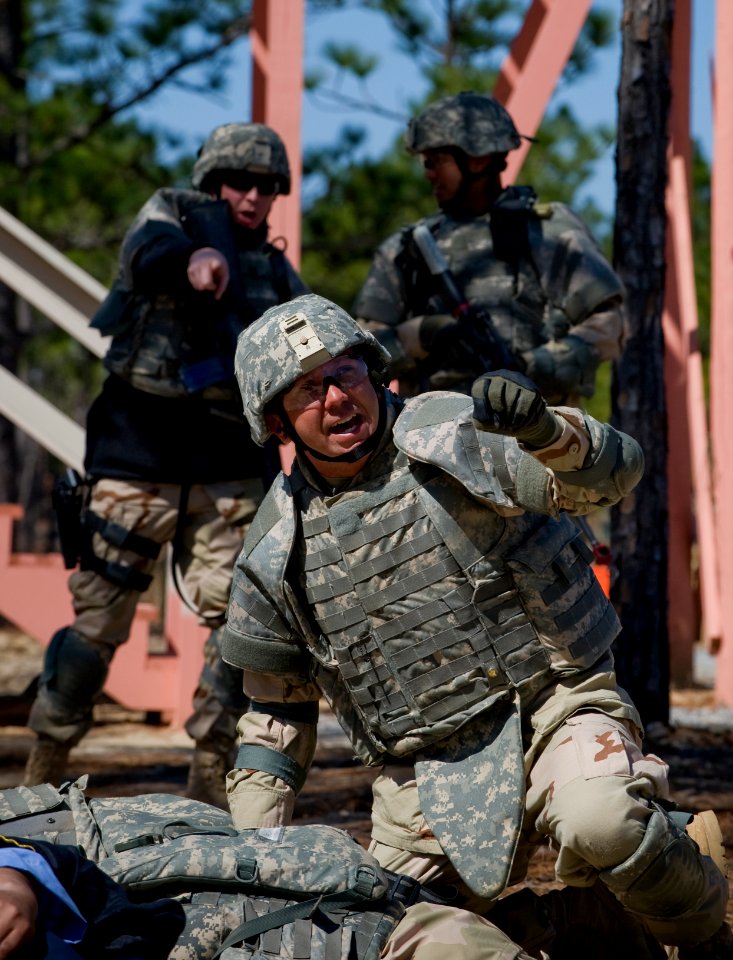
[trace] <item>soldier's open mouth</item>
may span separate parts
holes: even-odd
[[[330,432],[336,434],[345,434],[354,432],[361,426],[361,415],[355,415],[347,420],[336,424],[330,428]]]

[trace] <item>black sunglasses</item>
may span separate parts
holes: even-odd
[[[224,170],[221,175],[221,183],[226,185],[235,190],[247,193],[254,187],[261,196],[273,196],[278,192],[279,182],[277,178],[271,176],[255,174],[244,171],[230,171]]]

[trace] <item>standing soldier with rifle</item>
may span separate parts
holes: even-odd
[[[69,579],[76,620],[56,633],[49,645],[29,724],[38,736],[26,765],[26,784],[61,781],[70,750],[91,727],[93,703],[102,690],[115,649],[127,640],[138,601],[149,585],[161,546],[171,542],[179,592],[212,632],[187,731],[196,742],[187,791],[199,799],[224,805],[223,785],[235,739],[236,723],[246,702],[238,675],[220,660],[217,630],[224,621],[234,561],[262,496],[266,463],[243,418],[233,365],[236,336],[265,310],[308,290],[281,250],[267,241],[269,211],[276,196],[290,192],[290,170],[284,145],[274,130],[258,123],[233,123],[215,128],[201,148],[191,176],[195,190],[159,189],[142,208],[123,241],[118,279],[91,324],[113,340],[103,363],[110,373],[87,416],[86,484],[60,491],[67,517],[60,517],[67,567],[80,566]]]
[[[435,101],[410,123],[406,135],[407,149],[420,156],[440,212],[388,238],[378,249],[366,281],[354,304],[354,315],[389,350],[392,357],[390,375],[400,380],[400,392],[409,395],[440,387],[469,393],[474,378],[489,369],[515,369],[532,378],[549,402],[576,405],[594,392],[597,364],[619,356],[623,334],[622,286],[584,224],[562,203],[538,203],[532,187],[501,188],[507,153],[520,145],[521,139],[509,114],[493,97],[466,91]]]

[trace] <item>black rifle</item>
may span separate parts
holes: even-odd
[[[451,311],[458,323],[458,340],[465,352],[467,359],[472,360],[481,372],[498,369],[521,371],[522,368],[497,331],[489,312],[485,308],[472,306],[462,294],[447,262],[428,227],[424,224],[418,224],[412,230],[412,237],[430,273],[441,285],[441,293],[447,300]]]

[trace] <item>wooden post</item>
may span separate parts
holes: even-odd
[[[277,198],[269,218],[271,239],[284,238],[289,259],[297,269],[300,263],[301,227],[301,110],[303,75],[304,21],[305,0],[254,0],[252,28],[250,32],[253,69],[252,100],[252,120],[266,124],[279,133],[285,143],[291,170],[291,192],[289,196]]]
[[[698,342],[698,327],[690,217],[691,144],[689,135],[690,85],[691,0],[676,0],[672,41],[672,99],[670,121],[669,175],[667,189],[667,271],[663,328],[665,343],[665,381],[667,410],[669,526],[668,614],[671,682],[678,686],[689,685],[692,675],[692,650],[700,635],[700,611],[691,576],[691,554],[694,541],[698,547],[703,630],[708,650],[719,644],[721,625],[716,541],[711,488],[707,418],[701,359]]]
[[[533,0],[520,29],[513,41],[495,84],[494,94],[510,113],[519,132],[531,137],[536,133],[553,92],[570,56],[591,7],[591,0]],[[510,152],[502,179],[505,184],[513,183],[532,144],[526,139],[518,149]]]
[[[733,706],[733,567],[733,431],[731,423],[733,408],[733,217],[733,118],[731,114],[729,94],[733,94],[733,6],[729,0],[719,0],[716,9],[716,37],[714,123],[715,130],[712,181],[712,311],[711,334],[711,420],[713,443],[713,468],[721,593],[722,638],[716,669],[716,698],[721,705]]]

